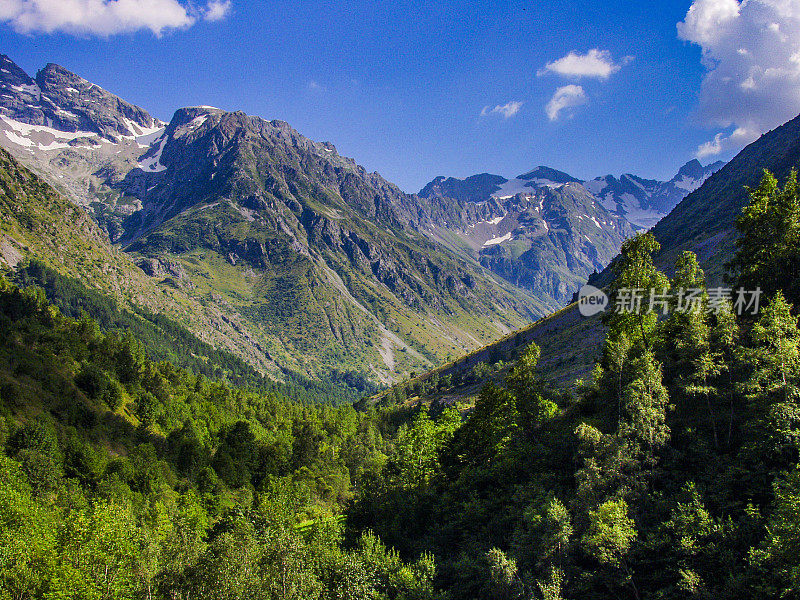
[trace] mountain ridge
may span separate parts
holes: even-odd
[[[475,261],[456,255],[418,232],[448,219],[448,203],[429,203],[404,193],[375,173],[368,173],[352,159],[341,157],[331,143],[317,143],[299,134],[286,123],[207,107],[180,108],[168,125],[121,136],[113,125],[123,117],[114,112],[120,105],[111,103],[103,106],[118,120],[105,116],[77,133],[19,122],[4,114],[0,137],[16,157],[29,163],[94,216],[112,241],[124,247],[128,256],[158,286],[168,285],[198,304],[216,306],[235,316],[234,322],[283,368],[310,375],[346,365],[369,374],[374,380],[390,381],[406,372],[427,366],[455,352],[475,347],[523,324],[546,310],[544,304],[486,271]],[[59,68],[46,68],[49,78],[79,81]],[[38,135],[62,136],[56,148]],[[17,94],[34,102],[29,94]]]

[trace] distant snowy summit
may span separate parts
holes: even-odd
[[[627,220],[638,229],[648,229],[652,227],[687,195],[699,187],[725,164],[721,161],[705,166],[695,159],[682,166],[676,175],[668,181],[649,180],[630,174],[624,174],[619,177],[608,175],[588,181],[583,181],[561,171],[545,166],[539,166],[528,172],[511,179],[486,173],[476,175],[462,179],[440,176],[429,183],[420,192],[420,196],[428,198],[443,197],[479,203],[492,199],[505,200],[518,195],[532,195],[540,188],[557,188],[569,184],[582,186],[608,211]]]

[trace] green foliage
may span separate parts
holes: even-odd
[[[760,183],[755,189],[749,190],[749,202],[736,222],[740,235],[737,241],[737,251],[730,265],[737,273],[736,284],[748,290],[759,288],[771,297],[779,290],[785,290],[788,300],[796,306],[800,305],[800,246],[800,193],[797,180],[797,171],[793,169],[789,174],[783,188],[779,187],[778,180],[766,170]]]
[[[93,320],[66,318],[35,289],[21,290],[0,277],[0,380],[14,395],[4,391],[1,400],[4,449],[0,454],[0,598],[99,598],[120,599],[194,597],[355,598],[433,599],[435,562],[428,553],[406,563],[375,539],[356,550],[342,546],[341,514],[354,494],[381,469],[397,438],[396,461],[410,477],[429,478],[438,466],[435,448],[445,444],[461,419],[448,410],[432,430],[422,415],[408,426],[388,412],[357,413],[350,405],[299,404],[271,392],[245,391],[180,369],[167,362],[152,362],[131,332],[103,334]],[[428,454],[422,466],[415,463],[417,449]]]
[[[614,566],[618,566],[630,549],[632,543],[636,537],[635,525],[628,515],[628,506],[624,500],[607,500],[596,509],[588,513],[589,523],[589,528],[580,541],[588,553],[600,563]]]

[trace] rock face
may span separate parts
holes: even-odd
[[[515,285],[530,290],[537,298],[546,298],[555,305],[563,305],[592,272],[602,270],[617,253],[623,241],[635,232],[628,221],[608,211],[578,182],[553,170],[539,168],[525,176],[500,182],[484,201],[465,201],[458,225],[442,224],[432,229],[432,233],[443,240],[455,238],[471,249],[482,265]],[[443,180],[437,190],[458,189],[457,180]],[[428,186],[422,193],[437,193],[436,186]]]
[[[688,163],[668,182],[648,180],[629,174],[616,177],[610,175],[584,182],[568,174],[542,165],[512,179],[484,173],[463,179],[437,177],[419,192],[421,197],[444,206],[450,204],[448,214],[457,213],[457,218],[436,222],[431,232],[436,239],[451,244],[454,238],[472,250],[482,264],[507,280],[557,304],[569,301],[584,277],[603,269],[617,253],[623,241],[637,230],[650,228],[693,190],[723,165],[717,162],[705,167],[695,160]]]
[[[9,118],[26,124],[45,127],[64,132],[86,132],[113,141],[122,136],[140,136],[164,126],[142,109],[126,102],[114,95],[57,65],[49,64],[32,79],[5,55],[0,55],[0,113]]]

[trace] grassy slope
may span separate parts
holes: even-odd
[[[272,362],[253,341],[247,330],[235,322],[235,315],[226,314],[224,308],[212,303],[202,304],[168,282],[151,279],[135,266],[127,255],[111,246],[103,234],[87,214],[54,191],[33,173],[21,166],[4,151],[0,151],[0,261],[8,267],[14,267],[30,258],[35,258],[62,275],[78,280],[84,285],[113,299],[119,306],[159,313],[185,326],[202,340],[217,348],[232,351],[260,370],[274,369]]]
[[[370,398],[369,403],[379,402],[397,388],[408,388],[435,378],[465,376],[477,365],[483,362],[491,364],[501,360],[507,363],[514,361],[530,343],[536,343],[541,349],[540,369],[546,382],[555,387],[569,386],[588,375],[599,357],[600,346],[605,335],[604,328],[598,316],[586,318],[581,315],[574,303],[536,322],[474,352],[415,378],[401,383]],[[425,395],[424,401],[438,400],[464,402],[471,404],[482,386],[483,382],[476,384],[466,383]]]

